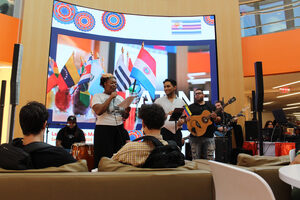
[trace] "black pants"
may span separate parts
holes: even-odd
[[[172,140],[176,142],[178,147],[182,148],[181,147],[183,146],[182,141],[182,136],[181,129],[178,129],[175,134],[168,130],[169,129],[163,128],[161,130],[161,134],[163,138],[163,140],[168,141],[168,140]]]
[[[94,150],[95,168],[97,168],[99,162],[102,157],[112,157],[114,153],[116,153],[126,142],[126,140],[129,140],[129,136],[127,131],[124,129],[123,125],[116,126],[100,125],[96,125],[94,133]]]

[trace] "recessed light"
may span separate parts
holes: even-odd
[[[273,101],[271,102],[266,102],[262,104],[264,105],[269,105],[275,102]]]
[[[281,98],[291,96],[300,94],[300,92],[295,92],[297,93],[292,93],[284,95],[278,96],[275,98]]]
[[[300,83],[300,81],[294,81],[296,82],[292,82],[285,84],[273,87],[272,89],[276,89],[282,87],[295,84]]]
[[[291,106],[300,105],[300,102],[298,103],[287,104],[286,106]]]
[[[290,107],[282,108],[282,110],[287,110],[300,108],[300,106],[296,106],[294,107]]]

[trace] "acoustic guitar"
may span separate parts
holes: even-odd
[[[187,121],[187,125],[188,129],[191,133],[193,135],[198,137],[204,135],[208,126],[212,124],[212,121],[210,120],[211,116],[211,112],[207,110],[205,110],[200,114],[202,115],[193,115],[189,118],[191,119]],[[223,109],[228,105],[236,101],[236,98],[234,97],[230,98],[227,103],[223,105]],[[221,111],[221,109],[217,109],[215,112],[217,113]]]

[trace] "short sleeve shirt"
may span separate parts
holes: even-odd
[[[116,107],[124,100],[121,96],[117,95],[115,99],[114,99],[110,102],[108,110],[103,113],[104,114],[98,115],[97,116],[96,125],[104,125],[117,126],[122,124],[124,122],[120,113],[116,112]],[[110,96],[110,95],[103,93],[98,93],[94,95],[92,101],[92,107],[97,104],[103,104]]]
[[[166,114],[167,114],[171,111],[172,111],[176,108],[181,108],[185,105],[184,101],[176,96],[172,103],[167,97],[168,96],[163,96],[163,97],[156,99],[155,103],[161,105],[163,108]],[[176,133],[175,126],[175,122],[173,121],[169,121],[170,117],[170,115],[168,115],[164,125],[164,128],[168,129],[170,131],[175,134]]]

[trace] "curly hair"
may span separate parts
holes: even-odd
[[[163,126],[166,119],[166,114],[164,110],[160,105],[154,103],[152,104],[143,104],[140,110],[139,111],[138,117],[143,120],[144,124],[146,125],[148,129],[159,129]]]
[[[173,87],[177,86],[177,82],[175,80],[171,79],[165,79],[163,82],[163,84],[167,82],[170,82],[171,83]]]
[[[43,104],[40,103],[35,101],[31,101],[21,108],[19,115],[19,119],[20,125],[24,135],[28,135],[32,134],[36,135],[39,134],[48,118],[48,112],[46,108]]]
[[[103,88],[104,87],[104,83],[110,79],[112,78],[116,78],[115,77],[113,74],[109,73],[104,73],[106,74],[103,74],[100,80],[100,84]]]

